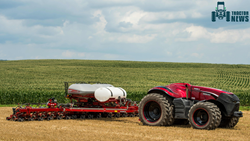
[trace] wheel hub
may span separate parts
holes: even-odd
[[[207,111],[203,109],[199,109],[195,111],[193,115],[194,122],[199,126],[205,126],[207,123],[209,119],[209,117]]]
[[[155,101],[150,101],[149,103],[148,101],[146,105],[145,103],[144,110],[144,116],[146,119],[147,120],[150,122],[154,122],[158,121],[161,116],[161,108],[159,104]]]

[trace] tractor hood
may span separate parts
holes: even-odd
[[[197,86],[186,83],[172,83],[172,84],[165,86],[157,86],[149,90],[148,93],[158,92],[162,92],[166,93],[170,96],[174,97],[175,98],[182,98],[186,97],[186,85],[188,88],[189,97],[190,99],[190,95],[194,95],[198,93],[200,93],[199,95],[206,95],[208,96],[204,97],[202,96],[200,100],[202,100],[202,98],[207,99],[205,98],[209,96],[208,95],[210,95],[212,99],[213,96],[215,99],[219,97],[222,93],[231,95],[234,93],[223,90],[215,88],[205,87],[201,86]]]
[[[200,90],[201,91],[213,93],[218,95],[218,97],[221,93],[230,94],[234,94],[231,92],[227,91],[215,88],[206,87],[200,86],[191,86],[192,90],[198,90],[199,91]]]
[[[173,96],[176,97],[186,97],[186,86],[188,86],[189,93],[196,92],[208,93],[217,97],[222,93],[227,94],[232,94],[234,93],[223,90],[215,88],[205,87],[201,86],[197,86],[186,83],[172,83],[172,84],[165,86],[165,87],[170,89],[173,93]]]

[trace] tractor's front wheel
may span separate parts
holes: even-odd
[[[221,122],[219,126],[219,127],[226,128],[233,128],[238,122],[239,121],[239,117],[233,117],[229,118],[222,118]]]
[[[221,113],[219,108],[214,104],[210,102],[200,102],[194,105],[190,108],[188,116],[189,122],[193,128],[200,129],[205,129],[209,130],[214,129],[218,127],[221,121]]]
[[[141,122],[145,125],[158,126],[162,126],[171,125],[174,123],[173,108],[174,107],[172,103],[169,98],[160,94],[155,93],[151,93],[151,94],[146,95],[141,101],[139,104],[139,117]]]

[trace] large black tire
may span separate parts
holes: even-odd
[[[233,117],[229,118],[222,118],[221,122],[219,126],[219,127],[226,128],[233,128],[238,122],[239,121],[239,117]]]
[[[192,106],[189,111],[188,118],[190,124],[193,128],[200,129],[205,129],[210,130],[214,129],[218,127],[221,121],[221,112],[219,108],[214,104],[210,102],[199,102]]]
[[[164,96],[160,94],[155,93],[151,93],[151,94],[146,95],[141,101],[139,104],[139,118],[141,122],[145,125],[156,126],[168,126],[173,124],[174,123],[173,106],[171,99],[166,96]]]
[[[211,18],[212,18],[212,22],[215,22],[216,20],[216,15],[215,11],[212,11]]]

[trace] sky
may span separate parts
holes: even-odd
[[[226,22],[225,17],[222,21],[216,18],[216,22],[211,22],[211,14],[217,5],[217,0],[0,0],[0,60],[52,59],[74,59],[97,60],[115,60],[138,61],[179,62],[212,63],[235,64],[250,64],[250,22]],[[250,0],[224,0],[227,11],[250,11]]]

